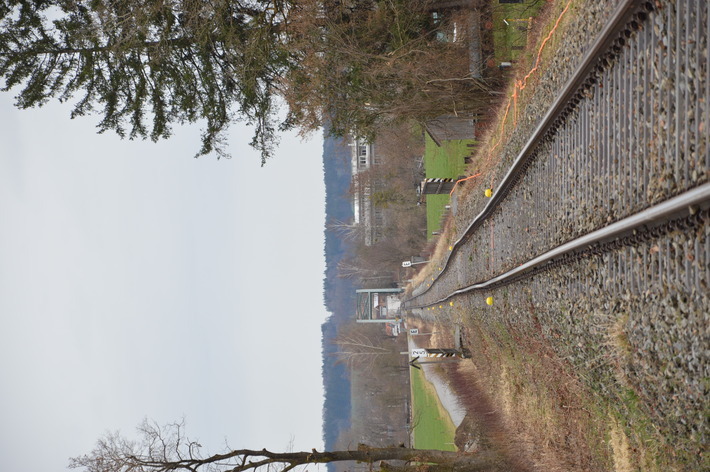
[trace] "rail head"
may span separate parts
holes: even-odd
[[[441,270],[435,277],[434,283],[448,271],[449,263],[474,232],[495,210],[502,202],[516,183],[524,174],[534,155],[535,151],[560,118],[572,109],[570,105],[583,90],[591,75],[608,56],[616,54],[615,47],[622,38],[622,34],[636,15],[653,10],[653,6],[649,1],[625,0],[619,3],[595,41],[587,51],[578,66],[519,153],[488,202],[483,209],[471,222],[459,239],[453,243]],[[429,291],[430,287],[420,292],[419,296]]]
[[[607,226],[570,241],[540,255],[515,268],[486,281],[477,283],[461,288],[434,302],[418,306],[423,307],[444,303],[457,296],[474,291],[488,289],[545,266],[581,253],[595,247],[626,238],[638,232],[652,233],[654,229],[675,220],[683,219],[700,211],[707,211],[710,206],[710,183],[705,183],[667,200]],[[411,302],[413,298],[407,301]]]

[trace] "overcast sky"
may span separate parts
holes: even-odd
[[[88,452],[101,433],[117,429],[130,436],[144,417],[163,423],[185,417],[189,433],[211,451],[222,446],[284,449],[292,436],[297,449],[321,448],[322,393],[320,327],[326,316],[322,300],[324,200],[320,134],[306,142],[285,135],[276,157],[261,169],[258,155],[247,146],[250,130],[235,129],[229,142],[233,159],[192,158],[199,145],[199,127],[176,130],[174,138],[162,143],[121,141],[113,135],[95,135],[96,117],[69,120],[67,109],[53,103],[39,110],[17,111],[12,106],[12,95],[0,94],[0,369],[0,456],[3,470],[42,471],[65,469],[68,457]]]

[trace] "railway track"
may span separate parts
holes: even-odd
[[[669,444],[684,444],[688,470],[702,470],[708,437],[707,402],[710,361],[710,150],[708,143],[710,112],[710,9],[707,1],[620,1],[552,104],[513,155],[508,170],[498,171],[493,196],[470,205],[471,220],[456,216],[461,231],[444,261],[433,267],[435,274],[412,290],[404,305],[410,313],[431,321],[459,324],[466,320],[486,326],[505,325],[547,340],[559,356],[580,371],[590,387],[612,403],[623,405],[622,399],[632,390]],[[492,307],[486,305],[488,296],[495,300]]]
[[[615,238],[625,238],[624,245],[660,236],[659,228],[686,217],[689,210],[681,206],[672,214],[640,224],[619,234],[612,225],[701,186],[708,181],[710,170],[710,149],[707,144],[708,97],[708,51],[707,32],[710,28],[707,2],[665,2],[654,6],[650,2],[624,1],[617,6],[602,32],[581,60],[580,64],[496,188],[493,196],[452,246],[450,254],[433,280],[414,289],[412,298],[405,304],[410,307],[433,306],[458,295],[505,282],[510,276],[517,279],[541,269],[540,264],[531,262],[556,249],[567,246],[568,252],[558,252],[544,263],[556,266]],[[688,249],[684,268],[687,290],[708,290],[708,239],[700,234]],[[683,224],[683,228],[707,227],[708,192],[696,192],[691,211],[701,215]],[[639,284],[634,284],[635,291],[645,289]],[[586,247],[573,242],[581,238]],[[587,237],[597,231],[596,239]],[[637,236],[629,240],[629,231]]]

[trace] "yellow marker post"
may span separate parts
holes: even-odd
[[[491,306],[492,304],[493,306],[493,297],[487,297],[486,300],[487,305]]]
[[[491,188],[487,188],[486,190],[485,188],[484,194],[485,196],[490,198],[491,197],[493,193]]]
[[[450,306],[454,306],[454,302],[452,301],[450,301],[449,304]]]

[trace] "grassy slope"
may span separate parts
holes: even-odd
[[[411,373],[413,406],[414,447],[418,449],[456,450],[454,444],[455,427],[449,415],[439,401],[434,388],[426,379],[420,370],[412,369]]]
[[[527,42],[527,29],[528,23],[524,21],[510,21],[516,19],[526,19],[536,15],[544,3],[538,0],[527,0],[520,4],[501,4],[495,3],[492,9],[493,31],[495,50],[496,62],[517,60],[522,53],[517,47],[525,46]],[[470,152],[466,144],[476,142],[472,140],[443,141],[441,148],[437,146],[425,132],[425,151],[424,160],[427,178],[439,178],[448,177],[455,178],[466,174],[464,159]],[[450,201],[449,195],[427,195],[426,199],[427,205],[427,235],[429,240],[432,236],[432,232],[440,230],[445,205]],[[509,26],[504,23],[504,18],[509,21]]]
[[[470,152],[466,145],[476,141],[470,140],[462,140],[444,141],[441,147],[437,146],[427,133],[425,136],[425,147],[424,162],[427,178],[456,178],[465,174],[465,167],[464,159]],[[441,219],[444,213],[444,208],[450,201],[449,195],[426,195],[427,209],[427,236],[431,239],[431,232],[440,230]]]

